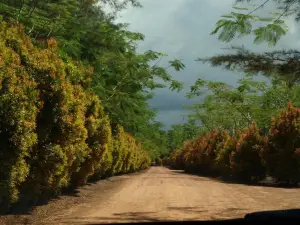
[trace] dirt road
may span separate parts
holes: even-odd
[[[111,181],[101,181],[91,187],[82,188],[77,195],[64,198],[48,205],[57,204],[61,201],[60,206],[55,206],[57,212],[52,208],[51,216],[40,217],[38,223],[51,224],[86,224],[91,223],[130,222],[172,220],[202,220],[234,218],[243,217],[246,213],[265,210],[280,209],[300,208],[300,189],[289,189],[232,184],[224,183],[207,178],[185,174],[180,171],[174,171],[161,167],[152,167],[148,171],[137,174],[116,177]],[[75,204],[74,202],[64,203],[69,198],[82,199]],[[34,214],[28,217],[35,217],[35,212]],[[47,211],[46,207],[43,212]]]

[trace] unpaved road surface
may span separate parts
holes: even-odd
[[[83,224],[96,223],[156,221],[185,220],[212,220],[244,217],[245,213],[267,210],[300,208],[300,189],[289,189],[225,183],[208,178],[185,174],[183,172],[170,170],[162,167],[153,167],[145,172],[117,177],[110,180],[101,181],[95,184],[81,188],[78,193],[73,196],[65,196],[44,206],[38,207],[31,215],[19,216],[11,216],[12,221],[21,223],[54,224]]]

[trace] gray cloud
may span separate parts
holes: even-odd
[[[192,104],[196,102],[201,102],[202,98],[191,100],[185,99],[185,94],[189,91],[189,87],[200,75],[205,78],[213,80],[224,81],[234,85],[242,74],[226,71],[219,68],[213,68],[208,65],[197,62],[194,60],[199,57],[206,57],[224,53],[223,48],[229,45],[218,41],[216,36],[211,36],[210,34],[221,15],[231,12],[234,0],[140,0],[144,8],[138,9],[134,8],[130,8],[122,13],[118,21],[130,24],[129,30],[139,32],[145,35],[145,41],[140,43],[139,47],[139,51],[144,51],[149,49],[169,54],[167,60],[177,58],[182,59],[187,68],[184,71],[172,74],[175,79],[185,82],[185,89],[180,93],[176,93],[166,89],[160,89],[156,91],[156,95],[150,102],[151,106],[158,109],[158,114],[157,119],[165,124],[167,128],[174,123],[182,123],[182,115],[189,112],[181,107]],[[296,23],[291,19],[287,21],[290,28],[289,34],[282,39],[276,48],[295,48],[300,47],[300,41],[299,34],[296,29]],[[240,45],[244,44],[248,49],[261,52],[270,50],[266,44],[260,45],[253,44],[253,37],[248,36],[242,39],[236,39],[231,44]],[[262,14],[274,10],[274,6],[269,5]]]

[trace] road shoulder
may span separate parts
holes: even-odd
[[[112,177],[92,183],[89,183],[73,191],[71,191],[63,195],[59,196],[55,199],[49,201],[48,204],[34,207],[31,212],[23,214],[16,215],[14,214],[10,215],[0,216],[0,224],[5,224],[9,225],[16,224],[41,224],[45,223],[49,224],[52,218],[59,217],[75,211],[79,208],[89,204],[95,199],[98,201],[106,200],[107,196],[111,196],[119,191],[128,181],[134,177],[147,172],[147,170],[135,173],[116,176]]]

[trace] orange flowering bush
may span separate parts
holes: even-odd
[[[216,165],[220,174],[226,176],[230,176],[232,173],[230,162],[230,157],[232,152],[235,151],[236,145],[239,138],[239,132],[238,132],[234,135],[230,135],[227,131],[223,131],[222,136],[222,138],[218,143],[216,147],[217,150]]]
[[[254,121],[243,133],[241,133],[240,137],[237,142],[235,150],[231,153],[230,158],[230,163],[233,175],[240,180],[246,181],[259,180],[265,177],[265,169],[261,161],[260,152],[264,146],[264,137],[260,133]]]
[[[189,172],[197,173],[205,175],[214,175],[221,174],[223,168],[225,171],[225,167],[228,171],[229,165],[229,156],[232,149],[233,143],[229,134],[225,131],[213,131],[205,135],[201,136],[193,141],[186,141],[182,149],[175,151],[171,157],[168,162],[172,167],[180,169],[184,169]],[[230,151],[227,150],[230,149]]]
[[[227,148],[228,147],[226,142],[229,136],[227,132],[223,130],[218,131],[215,130],[211,132],[206,136],[207,144],[206,148],[203,151],[203,166],[207,172],[204,173],[209,174],[213,174],[215,175],[220,174],[220,170],[217,159],[221,151]]]
[[[267,169],[269,175],[272,176],[281,182],[285,182],[296,183],[300,181],[300,109],[295,107],[289,102],[287,109],[281,111],[277,117],[272,119],[272,121],[268,139],[266,142],[265,147],[262,151],[262,157]]]
[[[182,149],[174,152],[172,156],[168,161],[169,165],[177,169],[184,169],[188,172],[198,173],[204,175],[216,175],[233,176],[237,179],[244,181],[257,180],[264,178],[265,174],[265,170],[260,156],[260,152],[264,145],[266,138],[261,135],[255,123],[254,123],[242,133],[238,132],[234,135],[230,135],[226,130],[215,130],[192,141],[187,141]]]
[[[182,152],[183,150],[184,166],[185,170],[191,172],[203,173],[203,171],[207,168],[204,168],[204,151],[207,146],[208,142],[207,141],[206,136],[202,136],[197,139],[193,141],[186,142],[184,146]]]

